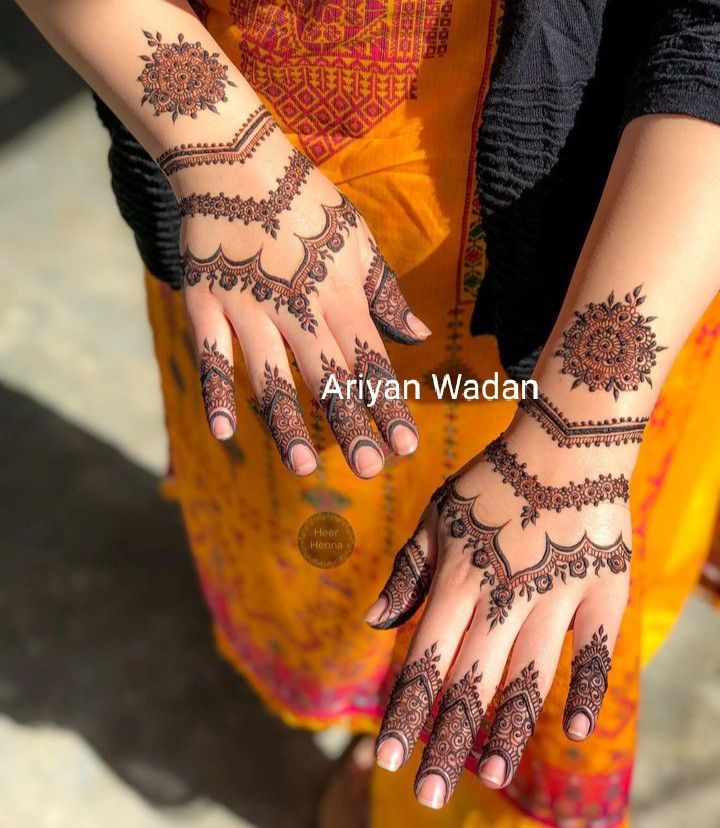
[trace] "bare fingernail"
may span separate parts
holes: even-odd
[[[376,757],[376,761],[379,766],[391,772],[397,771],[403,763],[404,757],[404,751],[402,745],[397,739],[390,737],[383,741],[377,751]]]
[[[585,739],[589,735],[591,727],[591,723],[588,717],[583,713],[576,713],[570,720],[566,728],[566,732],[569,738],[578,741]]]
[[[505,760],[496,754],[491,754],[478,769],[478,776],[488,787],[495,788],[499,788],[503,786],[506,779],[508,768]]]
[[[234,428],[225,416],[217,416],[212,419],[211,427],[212,433],[215,438],[219,440],[228,440],[234,435]]]
[[[381,471],[384,465],[384,458],[379,450],[366,445],[364,445],[355,452],[353,459],[356,470],[361,477],[372,477]]]
[[[445,805],[446,797],[446,786],[444,781],[438,774],[429,774],[423,781],[417,792],[417,798],[419,803],[427,807],[434,809],[440,809]]]
[[[300,476],[304,476],[313,472],[317,467],[317,459],[313,452],[305,445],[299,444],[290,449],[289,460],[293,472]]]
[[[393,449],[399,455],[404,456],[414,453],[418,446],[418,438],[416,433],[410,428],[404,425],[397,425],[392,430],[391,440]]]
[[[431,330],[417,317],[411,312],[407,314],[406,321],[409,326],[416,335],[425,338],[431,335]]]
[[[370,625],[374,625],[379,623],[383,620],[389,606],[387,598],[385,596],[381,596],[371,605],[364,618],[365,622]]]

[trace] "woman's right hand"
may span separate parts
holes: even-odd
[[[179,199],[182,216],[181,246],[186,304],[195,334],[205,407],[212,432],[218,439],[230,439],[236,427],[232,354],[232,333],[237,336],[260,408],[287,467],[298,475],[310,474],[317,466],[317,456],[300,408],[285,347],[288,342],[306,385],[318,400],[351,469],[361,477],[372,477],[384,467],[383,440],[398,455],[411,454],[419,444],[416,426],[404,402],[380,398],[368,409],[357,393],[322,395],[323,389],[346,392],[346,380],[362,376],[374,383],[395,377],[379,332],[400,343],[413,344],[423,341],[431,332],[410,310],[399,289],[395,274],[384,260],[363,218],[335,186],[287,141],[265,108],[259,107],[226,144],[183,146],[171,149],[158,158]],[[380,434],[372,428],[369,411]]]

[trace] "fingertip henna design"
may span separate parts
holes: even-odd
[[[202,393],[208,422],[211,429],[216,418],[223,417],[229,422],[233,432],[237,429],[237,422],[234,379],[232,366],[228,359],[218,350],[215,341],[211,346],[206,338],[200,356],[200,376]]]
[[[217,113],[216,103],[227,100],[225,86],[236,86],[227,76],[228,66],[219,63],[219,53],[210,53],[204,49],[199,41],[194,43],[186,41],[180,32],[176,43],[164,43],[160,33],[153,34],[144,30],[148,45],[154,48],[153,54],[140,56],[145,62],[145,68],[137,79],[143,87],[142,106],[147,102],[153,106],[155,116],[171,112],[173,123],[181,114],[196,118],[199,111],[208,110]]]
[[[504,760],[506,771],[501,787],[507,784],[516,772],[528,741],[534,732],[537,719],[542,709],[543,700],[538,687],[539,672],[535,668],[534,661],[531,661],[514,680],[509,683],[503,690],[489,736],[481,754],[478,765],[479,771],[491,755],[497,755]]]
[[[371,240],[373,258],[364,285],[364,289],[373,321],[379,330],[392,340],[404,344],[418,344],[424,340],[416,335],[406,321],[411,310],[401,292],[396,274],[385,261],[375,243]]]
[[[562,344],[553,355],[563,359],[562,373],[574,376],[573,389],[585,384],[590,392],[600,389],[613,393],[616,401],[622,391],[636,391],[644,381],[651,387],[650,373],[656,362],[656,355],[666,347],[657,345],[656,336],[649,325],[657,318],[653,316],[643,317],[637,309],[645,300],[640,285],[625,296],[625,300],[616,302],[612,291],[605,302],[587,304],[583,312],[575,311],[575,321],[563,334]]]
[[[376,629],[390,629],[398,627],[405,623],[417,610],[422,605],[429,590],[432,578],[432,568],[425,553],[415,538],[411,537],[404,545],[395,557],[391,574],[379,597],[384,597],[387,601],[387,607],[384,612],[381,621],[370,625]]]
[[[607,645],[608,637],[602,624],[588,643],[581,648],[572,660],[570,684],[563,719],[563,726],[566,733],[570,722],[575,715],[581,713],[587,717],[589,723],[588,736],[592,733],[596,725],[604,696],[608,688],[608,674],[611,668],[611,659]]]
[[[436,697],[442,685],[442,681],[437,665],[441,657],[437,650],[437,641],[420,658],[405,666],[397,677],[384,715],[376,746],[376,753],[387,739],[396,738],[403,747],[403,763],[408,759],[416,744],[423,726],[431,712]]]
[[[265,385],[260,403],[260,412],[270,431],[284,463],[291,471],[295,471],[292,459],[292,449],[298,445],[305,445],[316,457],[317,455],[303,418],[302,409],[295,389],[292,383],[280,376],[278,366],[271,367],[266,361],[264,376]]]
[[[482,679],[482,673],[478,673],[478,662],[475,662],[463,677],[448,688],[442,696],[433,728],[422,758],[415,781],[416,797],[424,780],[431,774],[436,774],[442,778],[445,784],[445,805],[456,786],[468,755],[474,744],[484,715],[484,711],[480,699],[478,687]]]

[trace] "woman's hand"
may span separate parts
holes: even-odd
[[[437,698],[441,699],[416,780],[416,794],[421,803],[437,808],[447,803],[484,722],[491,700],[496,697],[498,707],[483,746],[478,770],[481,780],[490,787],[503,788],[513,777],[553,679],[567,629],[573,628],[574,660],[564,719],[565,732],[570,739],[583,740],[593,731],[607,685],[611,656],[628,596],[631,528],[627,499],[631,449],[598,447],[577,452],[561,449],[543,435],[534,416],[519,411],[510,429],[436,491],[415,532],[396,557],[391,577],[365,618],[372,627],[385,630],[405,622],[428,599],[405,662],[395,684],[378,739],[377,758],[381,766],[394,771],[408,759]],[[642,421],[627,423],[629,444],[642,433]]]
[[[316,453],[301,412],[285,349],[288,342],[305,382],[319,402],[352,470],[361,477],[374,476],[384,465],[383,440],[398,455],[412,454],[419,442],[416,427],[404,401],[380,398],[369,408],[380,435],[374,429],[365,403],[373,402],[346,382],[363,377],[372,385],[395,377],[379,332],[405,345],[420,342],[431,333],[411,312],[400,291],[395,274],[383,258],[365,222],[350,202],[285,139],[266,109],[258,107],[226,144],[184,146],[170,149],[157,158],[178,195],[183,221],[181,244],[186,302],[195,333],[204,399],[211,430],[218,439],[231,438],[236,426],[232,356],[232,333],[236,333],[259,405],[286,465],[297,474],[309,474],[316,466]]]

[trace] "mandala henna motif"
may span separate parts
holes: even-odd
[[[396,679],[384,716],[377,742],[376,752],[388,738],[395,738],[401,743],[404,753],[403,762],[408,759],[417,741],[424,724],[430,714],[436,697],[442,685],[442,681],[437,665],[440,660],[436,642],[425,652],[424,656],[405,666]]]
[[[297,445],[304,445],[316,456],[314,447],[303,418],[301,406],[295,389],[292,383],[280,376],[278,366],[272,368],[266,361],[264,375],[265,385],[260,405],[260,413],[267,424],[284,463],[291,471],[295,471],[292,459],[292,449]]]
[[[228,66],[219,63],[219,53],[210,53],[198,42],[194,43],[186,42],[183,34],[179,34],[177,43],[163,43],[161,33],[144,32],[148,45],[154,48],[153,54],[140,56],[146,65],[137,80],[141,83],[144,93],[140,104],[150,103],[154,108],[155,116],[171,112],[173,123],[181,114],[196,118],[199,111],[208,110],[217,113],[216,103],[226,100],[225,85],[236,86],[227,76]]]
[[[413,536],[404,545],[395,557],[391,574],[379,597],[386,597],[387,607],[380,622],[370,625],[377,629],[390,629],[400,626],[411,617],[423,602],[429,590],[433,572],[424,552]]]
[[[516,596],[524,597],[529,601],[537,594],[544,594],[552,589],[557,578],[566,583],[568,578],[585,578],[591,568],[597,577],[605,567],[613,574],[626,573],[632,553],[620,536],[613,545],[603,546],[593,543],[586,534],[573,546],[564,546],[554,543],[546,533],[544,554],[536,564],[514,572],[500,545],[499,536],[504,527],[486,526],[475,517],[473,510],[476,497],[463,497],[457,491],[452,477],[438,491],[435,496],[440,518],[446,523],[453,538],[466,540],[463,548],[471,553],[473,565],[482,570],[481,587],[490,587],[490,605],[487,617],[491,629],[503,623],[512,607]]]
[[[594,730],[604,696],[608,687],[608,674],[611,668],[611,660],[607,644],[607,635],[604,631],[604,627],[600,626],[598,631],[594,633],[590,642],[577,653],[572,662],[570,685],[564,713],[563,725],[566,732],[572,718],[577,714],[582,713],[588,718],[589,724],[588,736]]]
[[[314,334],[317,327],[317,321],[310,308],[309,296],[318,293],[317,285],[325,280],[328,274],[327,262],[332,260],[333,254],[339,252],[345,244],[344,233],[357,226],[357,214],[348,199],[344,196],[337,206],[323,206],[325,225],[322,231],[315,237],[297,237],[303,248],[303,256],[300,264],[290,278],[270,274],[261,265],[261,250],[247,260],[235,261],[226,256],[221,245],[211,257],[198,259],[187,247],[182,257],[185,284],[191,287],[206,279],[211,292],[216,284],[225,290],[230,290],[239,285],[242,292],[250,288],[253,296],[258,302],[273,301],[277,313],[283,307],[298,320],[303,329]]]
[[[432,732],[422,758],[415,781],[416,796],[423,782],[430,774],[437,774],[445,781],[445,804],[456,786],[468,755],[474,744],[484,715],[484,711],[479,697],[478,686],[483,676],[477,672],[479,662],[475,662],[470,670],[444,693],[441,699]]]
[[[484,449],[482,456],[491,463],[494,470],[502,476],[502,480],[513,488],[516,496],[527,500],[527,505],[522,509],[521,522],[523,529],[530,523],[535,523],[541,510],[553,510],[557,512],[570,508],[581,510],[583,506],[592,505],[597,506],[601,502],[614,502],[616,498],[627,502],[629,498],[629,483],[622,473],[617,479],[611,475],[601,475],[596,479],[586,478],[584,482],[578,484],[571,482],[566,486],[558,487],[541,484],[535,475],[527,474],[525,463],[520,463],[517,459],[517,455],[510,452],[503,437],[497,438]]]
[[[623,417],[600,421],[588,421],[572,422],[566,419],[562,412],[552,404],[546,396],[540,394],[537,399],[530,397],[522,399],[519,403],[520,408],[539,423],[555,443],[564,448],[576,447],[607,446],[641,442],[648,418],[630,418]]]
[[[320,404],[324,411],[328,423],[340,447],[353,469],[357,470],[356,455],[360,448],[367,446],[373,449],[383,458],[383,453],[368,419],[364,405],[356,395],[329,393],[324,396],[325,387],[334,377],[341,388],[348,388],[347,382],[353,379],[352,375],[332,359],[328,360],[325,355],[321,354],[323,376],[320,385]]]
[[[405,344],[417,344],[423,340],[413,333],[407,322],[407,318],[411,311],[400,289],[396,274],[385,261],[372,239],[373,258],[364,285],[364,289],[373,321],[380,331],[393,340]]]
[[[276,239],[279,226],[278,214],[291,208],[292,203],[306,181],[312,167],[311,162],[294,149],[282,177],[277,179],[278,187],[270,192],[267,197],[257,201],[254,197],[244,198],[238,195],[230,197],[221,192],[216,195],[209,193],[202,195],[197,193],[181,198],[179,204],[181,216],[203,215],[226,219],[230,222],[240,221],[246,226],[253,222],[259,222],[266,232]]]
[[[165,151],[155,160],[166,175],[170,176],[182,169],[204,165],[224,164],[231,165],[235,163],[243,164],[253,155],[264,140],[278,128],[277,122],[273,120],[268,110],[261,106],[252,112],[230,141],[225,143],[183,144]]]
[[[206,338],[200,357],[200,376],[202,392],[208,422],[211,428],[215,419],[223,416],[229,423],[234,433],[237,425],[235,390],[232,365],[226,357],[218,350],[215,341],[211,346]]]
[[[355,339],[355,372],[357,377],[364,379],[364,385],[370,384],[374,394],[375,388],[379,390],[376,402],[370,409],[374,419],[385,441],[390,445],[393,431],[397,426],[401,425],[410,429],[417,437],[417,427],[404,401],[398,394],[398,399],[388,398],[384,390],[388,388],[388,383],[397,384],[397,378],[389,361],[378,352],[371,349],[366,341]]]
[[[490,733],[479,760],[478,767],[480,768],[491,755],[499,756],[505,761],[506,771],[502,785],[506,784],[516,772],[527,743],[534,731],[537,719],[542,709],[543,701],[538,688],[538,674],[533,661],[528,664],[517,677],[504,688]]]
[[[600,389],[611,391],[617,400],[621,391],[637,390],[643,381],[651,386],[650,373],[656,362],[657,353],[666,348],[657,345],[656,336],[649,325],[656,317],[643,317],[637,309],[645,300],[639,285],[632,293],[626,294],[624,302],[616,302],[612,291],[605,302],[588,304],[583,312],[575,311],[575,321],[563,334],[562,346],[553,355],[563,359],[562,373],[574,376],[573,389],[585,384],[591,392]]]

